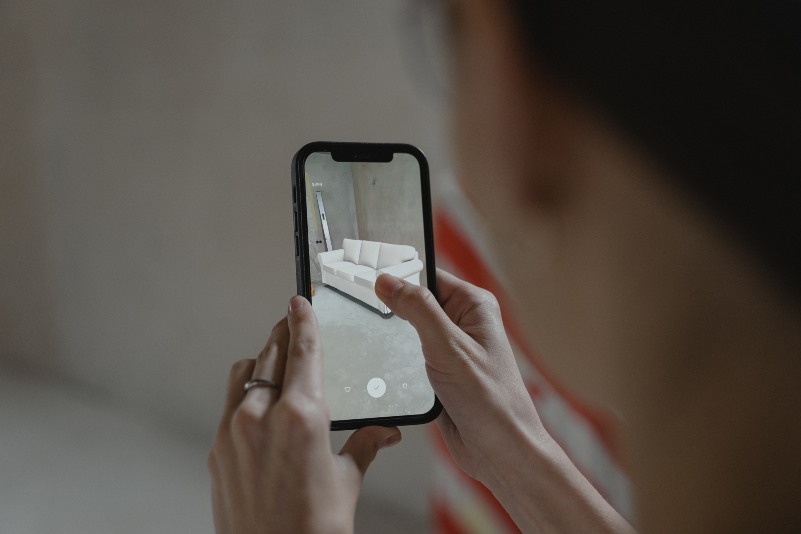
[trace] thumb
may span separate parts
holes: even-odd
[[[439,345],[439,341],[451,334],[454,326],[437,301],[433,294],[426,288],[387,274],[382,274],[377,279],[375,285],[376,294],[397,316],[408,321],[417,331],[423,344],[433,346]]]
[[[441,386],[460,380],[465,369],[464,362],[471,359],[471,350],[475,348],[476,342],[451,320],[429,289],[387,274],[383,274],[376,279],[375,289],[376,295],[399,317],[408,321],[418,333],[426,362],[428,375],[435,390],[439,394],[443,393]],[[455,278],[440,273],[438,280],[443,280],[453,287]]]
[[[352,434],[343,446],[339,453],[340,456],[350,456],[353,460],[362,477],[363,477],[367,469],[374,459],[380,449],[392,446],[401,441],[401,432],[395,427],[389,427],[371,426],[361,428]]]

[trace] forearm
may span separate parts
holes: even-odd
[[[524,532],[598,532],[631,533],[635,531],[622,516],[616,512],[580,472],[563,451],[544,431],[536,436],[522,428],[506,453],[503,461],[493,466],[484,482]]]

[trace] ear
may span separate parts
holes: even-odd
[[[543,211],[543,215],[558,209],[566,202],[573,187],[571,170],[574,153],[577,118],[573,103],[562,86],[543,63],[527,49],[508,2],[486,1],[461,3],[456,58],[453,124],[457,158],[461,166],[456,170],[465,190],[479,209],[491,218],[493,212],[518,208],[524,212]]]

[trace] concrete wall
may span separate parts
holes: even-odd
[[[320,139],[412,142],[430,155],[435,170],[445,165],[438,108],[420,97],[409,80],[401,53],[398,28],[404,1],[328,0],[217,3],[203,0],[36,1],[6,0],[0,4],[0,240],[0,297],[0,363],[33,368],[166,426],[209,440],[219,414],[228,368],[234,359],[256,355],[295,290],[289,172],[292,154],[305,143]],[[423,432],[409,431],[407,445],[393,456],[393,465],[379,463],[368,487],[403,506],[422,507],[427,466],[418,467]]]
[[[313,195],[317,190],[322,193],[333,250],[342,248],[343,238],[359,239],[352,172],[349,164],[334,161],[329,154],[321,153],[316,153],[309,156],[306,163],[307,179],[309,185],[316,184],[322,184],[311,187],[312,196],[307,196],[307,204],[312,202],[313,216],[319,218],[316,200]]]
[[[390,164],[380,163],[346,163],[334,161],[329,154],[315,153],[306,158],[306,172],[307,215],[309,222],[310,251],[325,250],[315,242],[324,239],[320,223],[320,215],[314,193],[318,191],[322,192],[333,249],[340,249],[344,238],[359,239],[414,246],[421,260],[426,263],[421,190],[419,179],[419,166],[415,158],[409,155],[399,154]],[[312,281],[316,281],[315,275],[320,272],[313,252],[311,258]]]
[[[421,194],[419,179],[410,180],[408,176],[419,177],[419,168],[416,159],[409,155],[397,154],[391,164],[352,163],[353,180],[359,233],[362,239],[390,243],[411,245],[417,250],[420,258],[425,265],[426,260],[423,227]]]
[[[320,283],[322,279],[322,274],[321,267],[317,258],[317,254],[326,251],[327,247],[322,226],[322,222],[312,186],[312,181],[307,173],[305,178],[306,200],[306,216],[308,233],[307,237],[308,243],[310,266],[310,275],[312,283]]]

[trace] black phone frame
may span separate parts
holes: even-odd
[[[335,161],[364,162],[390,162],[396,153],[411,154],[419,164],[420,172],[426,264],[427,287],[438,300],[436,273],[429,171],[428,164],[423,152],[413,145],[401,143],[375,143],[318,141],[304,145],[294,156],[292,162],[292,190],[297,293],[312,302],[308,234],[305,175],[304,171],[306,158],[311,154],[318,152],[329,152]],[[424,424],[436,419],[443,408],[435,393],[433,407],[425,414],[405,415],[331,421],[331,430],[349,430],[373,425],[384,426],[400,426]]]

